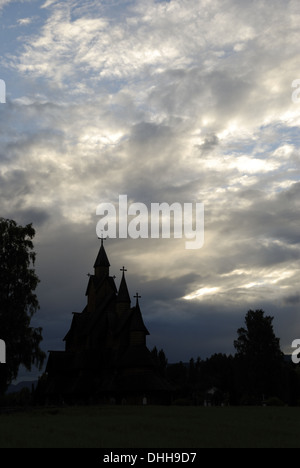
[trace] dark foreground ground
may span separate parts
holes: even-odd
[[[165,448],[270,447],[300,447],[300,408],[244,407],[168,407],[152,406],[142,407],[120,406],[90,406],[84,407],[46,408],[0,414],[0,448],[43,447],[57,448],[62,447],[75,448],[79,447],[96,448]]]

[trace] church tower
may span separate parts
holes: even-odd
[[[104,403],[114,400],[120,403],[123,399],[134,404],[141,404],[142,400],[146,394],[149,402],[158,403],[169,402],[173,389],[166,380],[162,378],[149,350],[146,345],[146,337],[150,334],[144,323],[139,303],[140,295],[136,293],[136,304],[132,307],[125,276],[126,268],[121,268],[122,276],[118,290],[115,284],[115,277],[110,276],[110,264],[104,246],[104,239],[101,239],[101,245],[94,266],[94,275],[89,275],[88,285],[86,290],[87,304],[81,313],[74,311],[71,326],[64,339],[65,343],[65,351],[50,351],[49,357],[46,369],[47,380],[45,384],[44,395],[51,400],[63,397],[65,401],[75,402],[91,400]]]
[[[94,266],[95,276],[100,279],[102,279],[109,275],[109,270],[110,264],[106,253],[104,247],[103,242],[103,238],[101,238],[101,244],[98,255],[95,262]]]
[[[150,335],[150,334],[145,325],[142,316],[139,304],[139,300],[140,296],[136,293],[136,305],[133,310],[131,323],[130,330],[130,346],[137,346],[142,345],[146,346],[146,336]]]
[[[122,271],[122,277],[118,293],[116,311],[119,318],[121,317],[122,313],[123,313],[129,310],[130,308],[131,301],[128,289],[125,277],[125,272],[127,271],[124,266],[123,267],[120,271]]]

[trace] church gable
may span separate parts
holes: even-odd
[[[82,349],[86,346],[86,336],[83,330],[86,328],[87,318],[87,314],[86,309],[81,313],[73,312],[73,317],[70,328],[68,332],[62,341],[65,341],[65,347],[66,351]]]

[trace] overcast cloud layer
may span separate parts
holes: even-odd
[[[201,250],[185,250],[185,239],[133,240],[107,240],[106,249],[118,284],[122,264],[128,268],[127,280],[133,296],[137,290],[142,296],[141,305],[146,324],[150,330],[149,346],[163,347],[170,361],[209,356],[215,352],[233,352],[233,341],[248,309],[262,308],[275,318],[274,325],[284,351],[289,351],[293,340],[300,337],[299,304],[299,214],[300,210],[299,149],[300,103],[292,102],[292,82],[300,76],[299,64],[300,6],[297,0],[266,0],[74,1],[19,1],[0,0],[1,41],[0,76],[7,83],[7,104],[0,104],[0,179],[1,215],[23,223],[33,222],[36,231],[37,271],[41,281],[38,292],[41,308],[34,321],[44,329],[44,349],[63,349],[62,339],[70,324],[72,311],[81,311],[85,304],[85,286],[99,247],[96,235],[96,207],[103,202],[117,203],[119,194],[127,194],[130,203],[179,202],[205,203],[205,244]]]

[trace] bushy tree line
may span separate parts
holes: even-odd
[[[265,315],[263,310],[249,310],[245,318],[245,326],[237,331],[238,337],[234,344],[236,351],[236,355],[215,354],[207,359],[203,360],[199,357],[190,359],[189,363],[178,363],[166,366],[164,375],[176,386],[175,403],[201,405],[205,404],[212,405],[235,405],[246,404],[250,405],[273,404],[281,404],[296,405],[300,404],[300,369],[284,356],[280,349],[279,339],[275,336],[272,323],[274,318]]]

